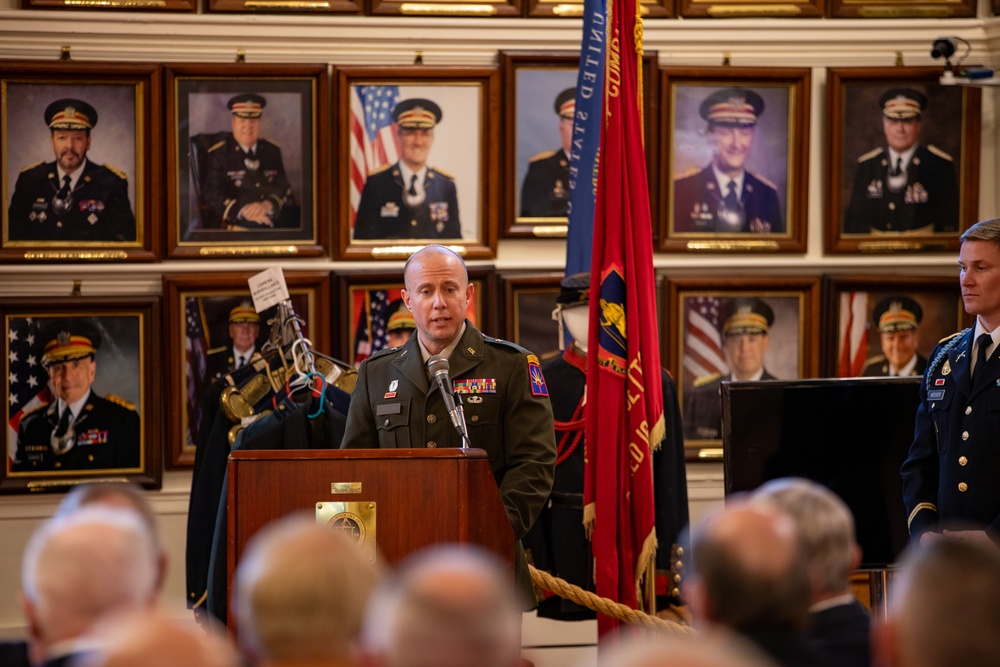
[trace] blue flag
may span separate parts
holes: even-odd
[[[570,159],[570,204],[567,240],[566,275],[590,271],[591,265],[597,174],[603,106],[603,86],[605,66],[606,0],[584,0],[584,21],[576,92],[573,136]]]

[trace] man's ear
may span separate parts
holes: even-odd
[[[410,309],[410,297],[407,290],[404,288],[402,288],[400,294],[401,292],[401,297],[406,308],[412,312],[412,309]]]

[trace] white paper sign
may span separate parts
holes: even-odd
[[[256,311],[260,313],[290,298],[281,268],[273,267],[249,278],[248,282]]]

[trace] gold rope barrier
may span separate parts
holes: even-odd
[[[617,602],[604,598],[538,569],[529,564],[529,570],[534,584],[559,596],[598,612],[630,624],[634,624],[682,635],[692,635],[695,631],[690,627],[671,621],[650,615]]]

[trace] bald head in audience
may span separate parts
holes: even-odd
[[[363,664],[372,667],[512,667],[519,659],[521,614],[515,599],[512,573],[490,554],[469,546],[434,547],[415,554],[402,563],[395,576],[380,585],[366,613],[362,636]]]
[[[152,613],[114,619],[101,625],[98,634],[104,637],[103,648],[84,659],[76,667],[240,667],[238,655],[221,630],[211,629],[207,632],[192,622],[181,622]]]
[[[233,608],[237,621],[239,645],[250,659],[261,665],[350,665],[352,645],[359,632],[366,604],[377,582],[377,571],[358,546],[338,531],[315,523],[315,519],[301,514],[271,523],[251,539],[235,574]]]
[[[873,652],[880,667],[960,667],[1000,665],[1000,551],[993,545],[947,538],[942,538],[910,547],[901,560],[899,574],[891,580],[888,615],[884,622],[876,624],[873,636]]]
[[[147,528],[134,510],[94,506],[52,518],[41,525],[32,536],[24,553],[22,571],[22,600],[32,640],[42,658],[47,660],[74,653],[96,624],[110,615],[149,609],[156,600],[158,579],[156,547]]]
[[[168,564],[168,555],[162,539],[157,519],[143,491],[137,486],[131,483],[103,482],[95,482],[76,486],[66,494],[56,511],[55,516],[63,516],[88,506],[96,505],[117,508],[131,509],[136,512],[148,530],[158,553],[158,576],[157,589],[161,592],[166,580]]]
[[[692,536],[692,560],[694,575],[687,582],[687,597],[696,621],[704,625],[721,625],[740,632],[802,629],[806,626],[809,602],[809,580],[803,561],[794,522],[776,507],[762,502],[751,503],[739,499],[708,518]]]
[[[776,667],[774,663],[750,643],[734,635],[723,641],[696,636],[692,637],[662,636],[644,636],[634,639],[628,639],[609,649],[599,651],[597,667]]]

